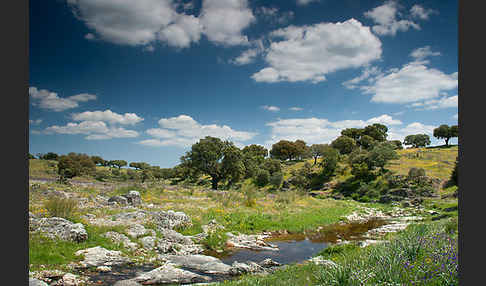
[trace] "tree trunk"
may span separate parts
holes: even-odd
[[[445,138],[446,147],[447,145],[448,147],[448,142],[450,138]]]
[[[317,161],[317,157],[318,156],[314,157],[314,165],[316,165]]]
[[[212,189],[217,190],[218,182],[219,182],[219,178],[215,177],[212,177]]]

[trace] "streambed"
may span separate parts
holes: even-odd
[[[378,218],[373,218],[365,222],[355,222],[340,224],[335,224],[320,228],[316,231],[294,234],[275,235],[265,241],[267,241],[278,246],[278,250],[264,250],[258,251],[246,249],[232,249],[223,253],[209,252],[203,254],[216,257],[224,263],[230,265],[235,261],[244,263],[248,261],[259,262],[265,259],[269,258],[283,265],[302,262],[311,258],[320,251],[326,248],[330,245],[342,241],[362,241],[370,238],[364,234],[369,231],[391,223],[387,220]],[[133,278],[142,273],[153,270],[156,266],[149,264],[142,265],[131,265],[113,266],[110,272],[101,272],[89,271],[82,273],[90,278],[90,282],[94,285],[113,285],[116,281],[129,279]],[[212,282],[227,280],[236,278],[235,276],[225,275],[218,275],[198,273],[192,269],[184,269],[210,277]]]

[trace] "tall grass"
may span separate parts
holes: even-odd
[[[59,217],[67,219],[71,219],[71,220],[75,218],[76,211],[78,210],[77,205],[77,201],[70,198],[65,198],[53,197],[44,202],[44,207],[52,217]]]

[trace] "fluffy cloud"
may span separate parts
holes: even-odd
[[[384,124],[388,126],[393,125],[402,125],[401,121],[393,119],[391,116],[385,114],[380,116],[371,118],[365,121],[363,120],[345,120],[332,122],[327,119],[321,118],[313,118],[283,119],[273,122],[267,123],[266,125],[271,127],[270,139],[265,142],[268,147],[282,139],[294,141],[298,139],[302,139],[308,144],[312,144],[329,143],[339,136],[342,130],[346,128],[362,128],[368,125],[376,123]]]
[[[47,90],[43,89],[39,90],[35,87],[29,87],[29,95],[33,101],[31,105],[37,106],[40,108],[59,112],[67,109],[71,109],[79,106],[78,102],[85,102],[90,100],[94,100],[98,97],[95,95],[85,93],[76,95],[70,97],[64,98],[59,97],[56,92],[51,92]]]
[[[200,139],[209,136],[236,141],[247,141],[258,134],[251,132],[237,131],[226,125],[220,126],[215,124],[207,125],[203,125],[194,120],[192,117],[185,115],[180,115],[176,117],[166,118],[159,119],[159,124],[160,128],[155,128],[149,129],[145,132],[155,138],[140,141],[139,144],[150,146],[174,146],[187,147],[195,143]]]
[[[319,82],[325,80],[325,75],[341,69],[360,67],[381,57],[381,42],[376,36],[372,34],[369,28],[364,26],[358,21],[353,18],[344,22],[332,23],[320,23],[308,26],[291,26],[273,31],[270,36],[274,39],[282,39],[271,43],[265,56],[265,60],[269,66],[252,75],[253,79],[258,82],[272,82],[287,81],[291,82],[304,81]]]
[[[390,128],[388,132],[388,136],[387,139],[390,140],[398,140],[403,141],[406,136],[408,135],[421,134],[425,134],[429,135],[432,140],[433,131],[437,126],[430,125],[426,125],[418,122],[415,122],[410,124],[403,128]]]
[[[412,27],[418,30],[421,29],[419,25],[409,20],[397,20],[398,7],[399,8],[397,1],[392,0],[384,3],[384,4],[364,13],[365,17],[372,19],[377,25],[372,26],[372,31],[379,35],[390,35],[394,36],[398,31],[407,31],[411,27]]]
[[[96,140],[116,138],[129,138],[138,136],[138,132],[132,130],[128,130],[121,127],[109,127],[105,122],[101,121],[84,121],[79,123],[69,123],[64,126],[60,126],[54,125],[46,128],[45,132],[49,134],[53,133],[64,134],[71,134],[69,135],[80,134],[87,135],[84,139],[92,140]]]
[[[292,20],[293,19],[295,15],[293,11],[280,12],[278,8],[274,7],[268,7],[262,6],[256,8],[255,13],[259,18],[273,24],[285,24]]]
[[[392,69],[384,75],[379,76],[373,84],[360,87],[365,93],[373,95],[371,101],[385,103],[409,103],[433,99],[438,97],[444,91],[457,89],[458,83],[458,76],[457,72],[450,74],[446,74],[439,70],[427,67],[425,62],[419,62],[415,61],[405,65],[400,69]]]
[[[423,8],[423,7],[417,4],[416,4],[411,7],[410,12],[412,17],[418,18],[423,20],[427,20],[428,19],[430,14],[437,13],[437,11],[430,9]]]
[[[451,97],[444,96],[438,99],[426,100],[428,101],[421,102],[417,102],[410,105],[410,107],[418,107],[418,110],[433,110],[438,109],[453,108],[457,108],[458,106],[458,96],[456,95],[454,96],[449,96]]]
[[[271,106],[265,105],[260,107],[263,109],[269,111],[276,112],[280,111],[280,108],[276,106]]]
[[[209,40],[218,44],[229,45],[235,45],[248,44],[248,36],[242,35],[242,31],[248,27],[252,23],[256,21],[256,19],[248,5],[247,0],[230,0],[226,1],[214,0],[204,0],[202,4],[202,9],[201,14],[199,17],[204,28],[204,32]]]
[[[410,55],[412,57],[419,61],[424,59],[430,56],[439,56],[440,54],[440,52],[432,52],[430,46],[426,46],[424,47],[418,48],[412,51]]]
[[[301,111],[304,109],[300,107],[292,107],[290,108],[289,109],[289,110],[294,111]]]
[[[230,59],[230,63],[237,65],[243,65],[251,63],[255,60],[257,56],[264,52],[265,48],[264,49],[263,41],[262,39],[258,39],[250,42],[251,48],[244,51],[237,57],[231,60]]]
[[[29,124],[32,125],[36,125],[40,124],[43,120],[42,119],[39,119],[35,120],[29,120]]]
[[[197,16],[177,12],[178,7],[185,11],[194,9],[192,2],[181,3],[170,0],[107,0],[103,1],[91,0],[67,0],[67,1],[76,17],[84,22],[86,26],[96,32],[100,39],[117,44],[136,46],[143,46],[150,45],[158,41],[177,48],[185,48],[199,41],[203,32],[209,40],[217,44],[232,45],[247,44],[248,40],[246,36],[242,35],[242,31],[257,19],[248,6],[247,0],[232,0],[228,1],[208,0],[203,0],[201,14]],[[85,38],[94,39],[95,35],[88,33]]]
[[[363,82],[364,80],[368,80],[370,83],[376,80],[378,76],[382,75],[382,73],[378,67],[372,67],[366,66],[363,70],[361,75],[350,80],[346,81],[342,83],[345,87],[349,89],[353,89],[357,88],[359,83]]]
[[[73,121],[103,121],[112,124],[133,125],[144,120],[140,117],[133,113],[125,113],[124,115],[118,114],[108,109],[104,111],[88,111],[80,113],[74,114],[72,116]]]
[[[318,2],[321,0],[298,0],[296,1],[297,5],[302,6],[308,5],[310,3],[314,2]]]

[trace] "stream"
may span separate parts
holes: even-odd
[[[388,220],[375,218],[362,223],[357,222],[342,224],[335,224],[323,227],[316,231],[294,234],[277,235],[265,240],[279,247],[279,251],[269,250],[258,251],[246,249],[235,249],[229,250],[223,253],[207,252],[202,254],[219,258],[224,263],[230,265],[235,261],[242,262],[253,261],[257,263],[265,259],[269,258],[283,265],[302,262],[311,258],[321,250],[327,248],[330,244],[334,244],[340,241],[361,241],[369,238],[363,235],[370,230],[389,224]],[[148,263],[143,265],[129,265],[113,266],[112,271],[103,273],[104,272],[89,271],[82,273],[90,278],[90,282],[96,285],[112,285],[117,281],[133,278],[143,272],[148,272],[156,267]],[[203,274],[212,278],[212,282],[227,280],[236,278],[236,276]],[[191,270],[190,271],[197,273],[197,271]]]

